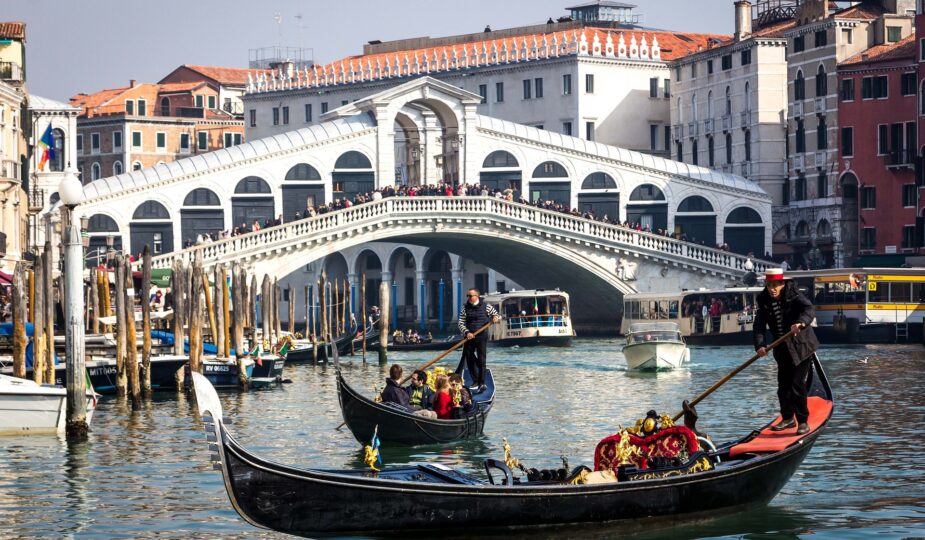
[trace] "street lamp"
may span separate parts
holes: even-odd
[[[82,270],[83,266],[83,246],[81,242],[78,229],[73,222],[73,209],[84,200],[81,183],[74,169],[68,166],[58,189],[61,201],[65,208],[66,227],[64,237],[65,252],[64,254],[65,274],[66,362],[67,413],[66,434],[69,439],[86,439],[88,428],[87,422],[84,347],[84,331],[83,322],[84,312]]]

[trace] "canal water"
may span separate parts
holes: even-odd
[[[124,401],[106,397],[99,403],[88,442],[72,445],[53,437],[0,438],[0,537],[49,538],[72,537],[103,538],[278,538],[284,536],[254,528],[239,518],[228,501],[219,472],[211,470],[207,448],[193,404],[184,394],[162,393],[134,415]],[[657,538],[812,538],[820,539],[925,537],[925,431],[925,348],[912,346],[824,347],[820,354],[836,395],[835,414],[829,428],[780,494],[766,507],[698,522],[670,525],[583,527],[528,537]],[[620,350],[623,340],[586,339],[567,349],[490,349],[489,363],[495,374],[498,397],[482,439],[452,445],[381,449],[385,465],[435,461],[481,475],[483,458],[502,456],[502,436],[509,440],[514,456],[529,467],[548,468],[560,466],[564,455],[572,466],[593,463],[592,452],[598,440],[644,416],[649,409],[675,414],[682,400],[696,395],[752,354],[748,347],[694,348],[689,366],[670,372],[641,374],[628,372]],[[333,368],[300,365],[285,368],[290,383],[266,390],[220,394],[233,433],[253,452],[286,464],[310,467],[362,467],[362,448],[349,432],[334,430],[342,420],[337,402]],[[770,420],[776,413],[774,361],[762,359],[699,405],[700,427],[718,441],[736,437]],[[359,356],[346,360],[345,373],[353,386],[371,393],[382,384],[388,368],[362,363]],[[391,353],[391,359],[409,367],[430,359],[435,353]]]

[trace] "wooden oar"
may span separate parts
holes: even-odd
[[[723,385],[740,372],[745,369],[761,357],[757,353],[745,362],[736,368],[699,395],[693,401],[684,403],[689,407],[693,407]],[[790,331],[766,347],[767,353],[769,353],[775,348],[795,334]],[[683,410],[672,417],[672,421],[678,421],[684,414]]]
[[[486,324],[474,332],[472,338],[465,338],[457,342],[450,348],[429,362],[415,369],[412,373],[419,370],[422,371],[434,364],[464,344],[468,340],[472,339],[480,333],[484,331],[494,323],[493,319]],[[411,375],[408,375],[400,381],[399,386],[402,385],[410,379]]]

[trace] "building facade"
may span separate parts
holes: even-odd
[[[26,56],[25,41],[25,24],[20,22],[0,22],[0,271],[11,273],[16,263],[21,260],[28,249],[28,224],[30,212],[29,188],[28,184],[31,128],[28,118],[25,61]]]

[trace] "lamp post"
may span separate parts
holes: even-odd
[[[66,219],[67,227],[64,234],[65,291],[66,347],[66,380],[67,402],[66,434],[68,439],[75,440],[86,438],[88,430],[87,423],[83,318],[84,314],[82,273],[83,259],[83,246],[80,239],[78,225],[74,223],[72,213],[75,207],[83,201],[82,186],[74,169],[68,167],[58,189],[59,195],[67,213]]]

